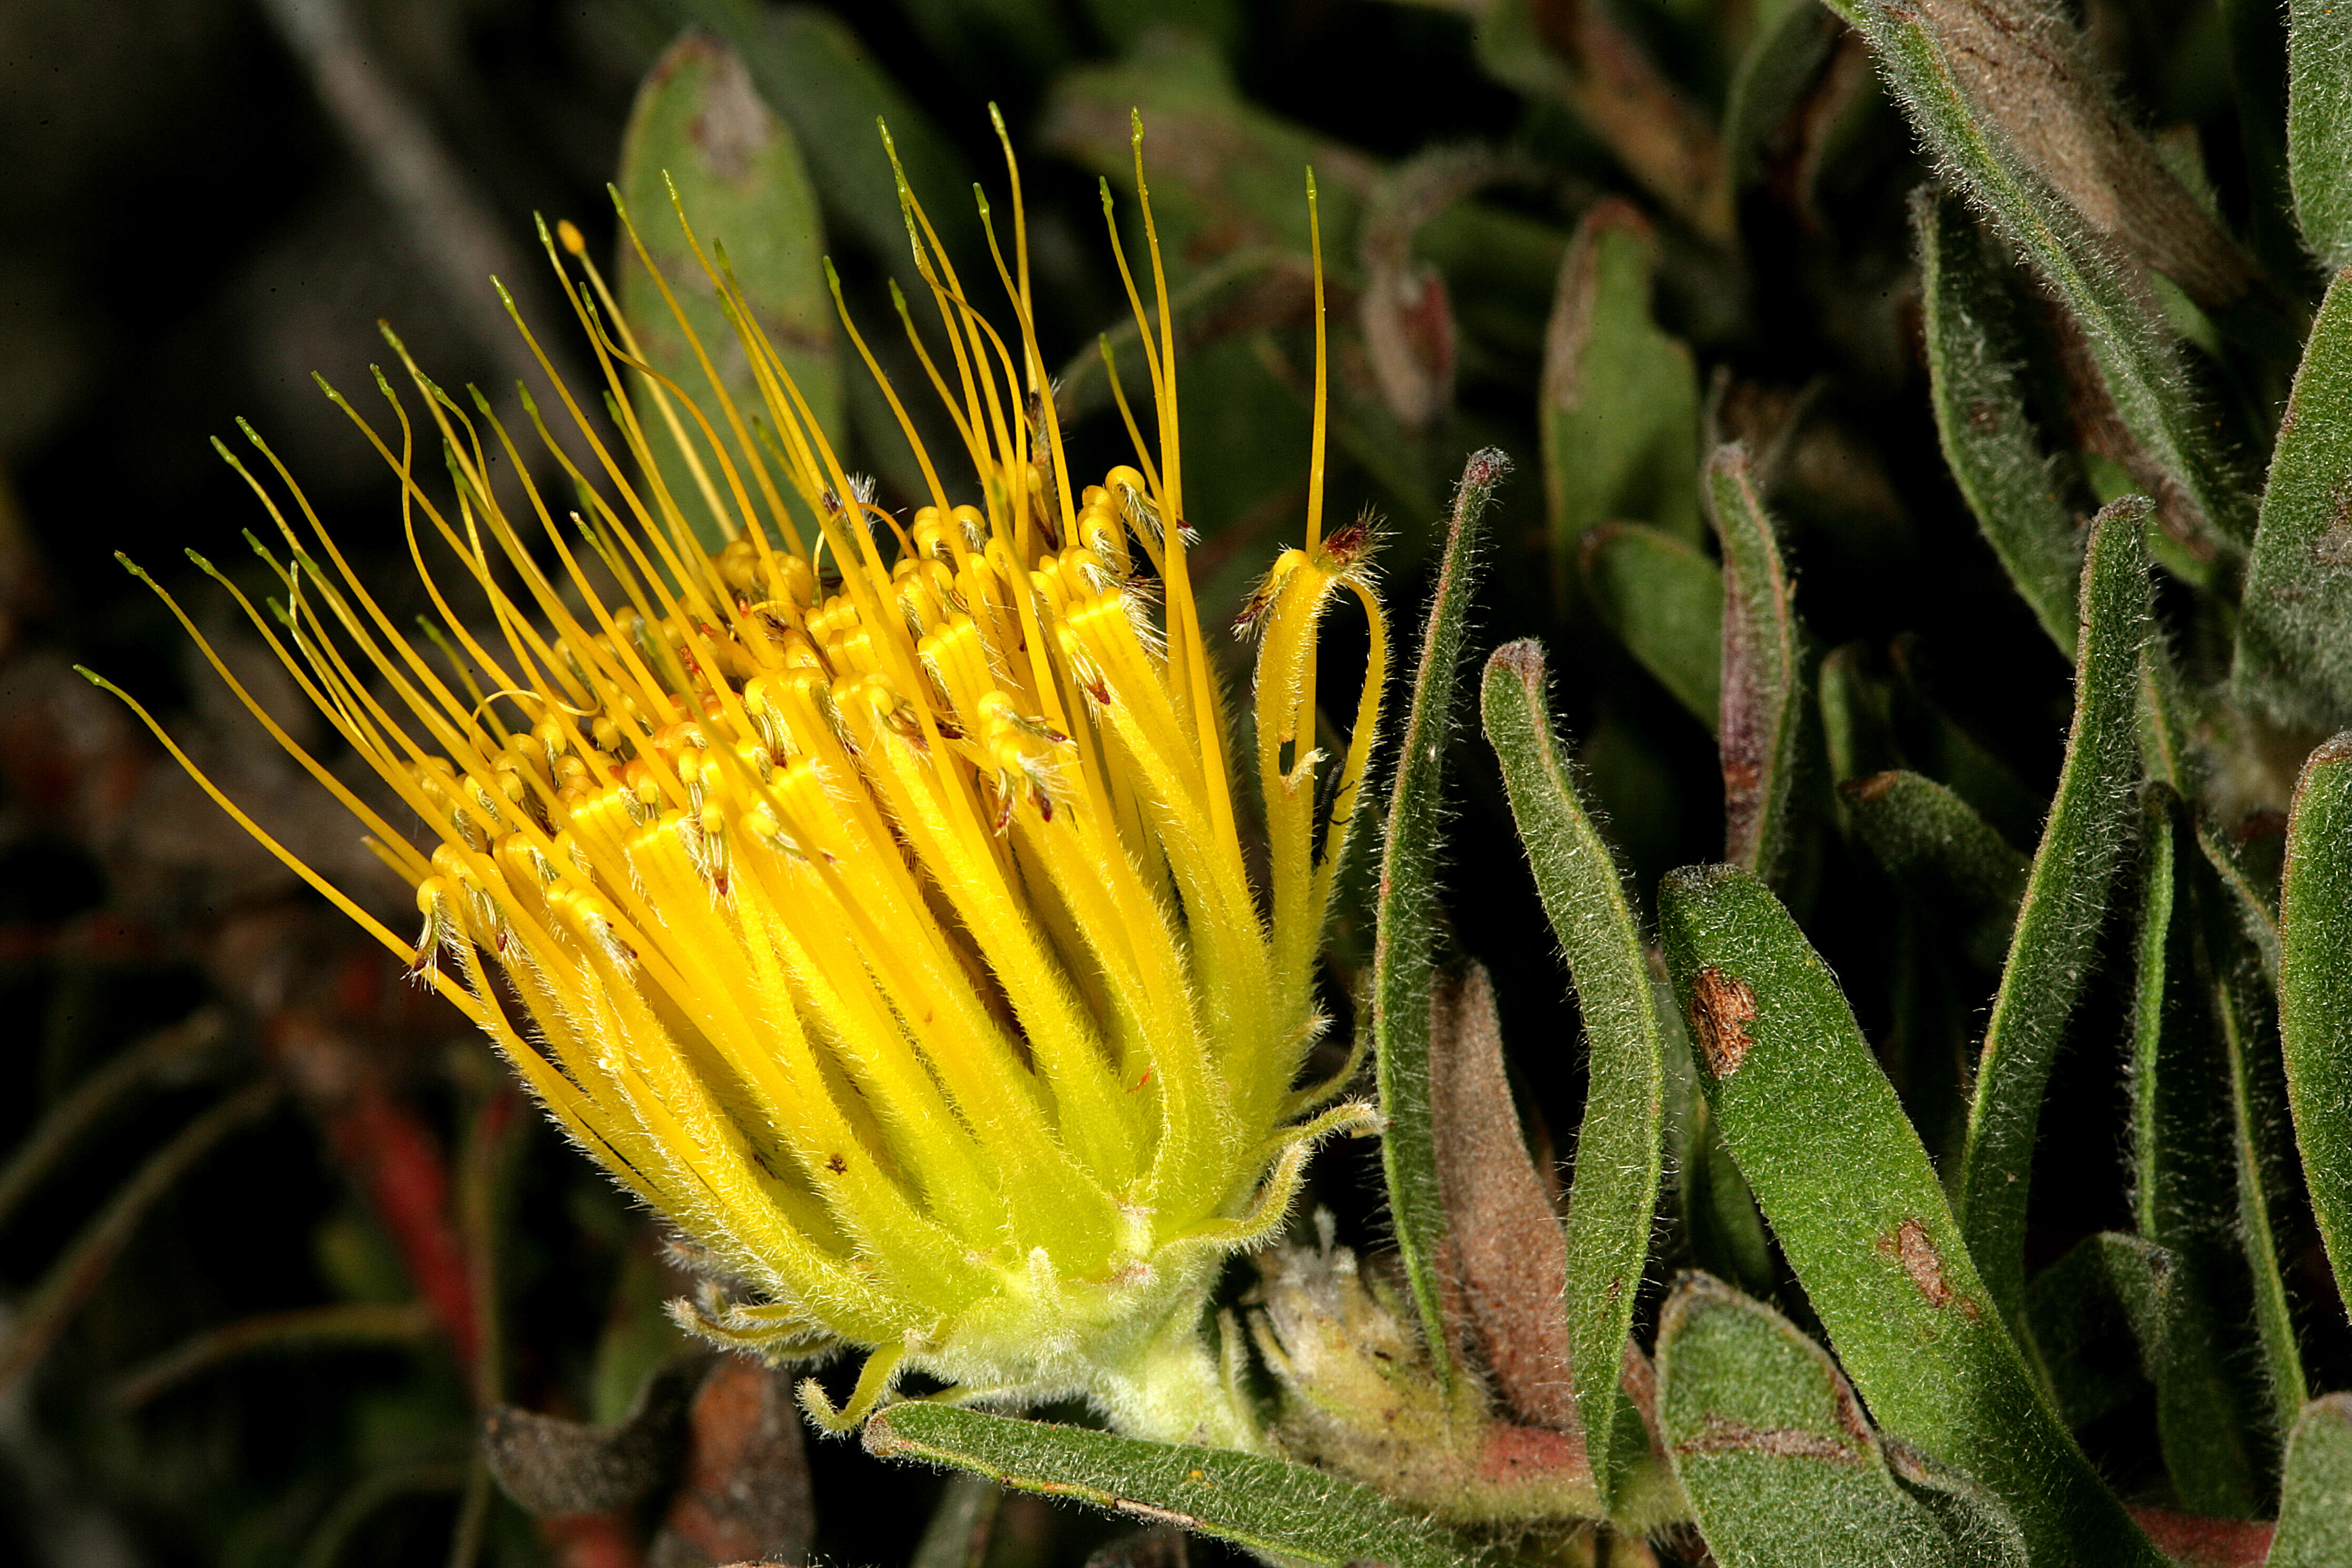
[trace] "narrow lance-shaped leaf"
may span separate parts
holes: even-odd
[[[2352,13],[2334,0],[2289,0],[2287,158],[2296,217],[2306,245],[2330,267],[2352,267]]]
[[[2164,1307],[2140,1336],[2156,1393],[2158,1438],[2177,1492],[2187,1508],[2208,1516],[2245,1517],[2258,1501],[2257,1466],[2247,1442],[2251,1407],[2244,1406],[2223,1328],[2243,1313],[2216,1310],[2216,1292],[2243,1271],[2237,1267],[2235,1210],[2226,1201],[2234,1173],[2222,1108],[2231,1102],[2215,1051],[2211,999],[2199,975],[2194,843],[2182,804],[2168,787],[2151,785],[2145,812],[2135,939],[2130,1071],[2132,1199],[2138,1235],[2164,1249],[2173,1263]]]
[[[1581,550],[1585,586],[1604,624],[1675,699],[1713,733],[1719,722],[1722,657],[1723,583],[1721,568],[1700,549],[1660,530],[1639,524],[1602,522],[1586,532]]]
[[[792,131],[759,96],[742,62],[731,50],[699,33],[688,32],[657,60],[640,89],[622,144],[618,186],[635,231],[668,287],[668,296],[647,272],[627,234],[621,236],[618,271],[622,305],[645,361],[691,401],[725,443],[730,421],[712,380],[747,426],[771,423],[749,354],[672,207],[672,190],[712,264],[723,251],[727,271],[827,435],[837,445],[843,438],[842,382],[835,350],[834,318],[822,267],[824,238],[815,198]],[[633,381],[632,399],[668,489],[704,547],[716,552],[743,526],[731,488],[709,439],[672,391],[641,375]],[[742,483],[759,507],[760,492],[745,474]]]
[[[2266,1568],[2335,1568],[2352,1560],[2352,1395],[2334,1394],[2311,1402],[2301,1414],[2289,1440],[2283,1469],[2279,1519]]]
[[[1929,1160],[1830,971],[1768,888],[1738,867],[1677,870],[1662,883],[1660,929],[1670,971],[1700,1045],[1703,1083],[1730,1151],[1751,1185],[1840,1359],[1885,1431],[1973,1476],[2002,1501],[2024,1534],[2033,1563],[2159,1568],[2160,1559],[2046,1405],[1970,1257]]]
[[[2117,415],[2140,447],[2179,487],[2181,499],[2217,550],[2242,549],[2252,535],[2252,508],[2230,471],[2208,415],[2200,409],[2168,332],[2153,308],[2142,302],[2085,231],[2082,217],[2018,164],[2000,134],[1979,123],[1920,9],[1883,0],[1861,0],[1857,9],[1883,72],[1925,140],[2032,266],[2078,324]]]
[[[1383,1122],[1382,1159],[1395,1237],[1441,1382],[1450,1385],[1453,1370],[1438,1271],[1444,1243],[1444,1212],[1432,1132],[1429,1071],[1430,1002],[1438,899],[1436,862],[1445,749],[1451,733],[1463,636],[1475,565],[1475,538],[1484,511],[1509,462],[1498,450],[1475,454],[1463,471],[1398,750],[1397,768],[1384,830],[1371,985],[1378,1088]]]
[[[2280,427],[2244,587],[2232,678],[2237,690],[2292,721],[2339,725],[2352,720],[2352,424],[2344,415],[2352,403],[2352,267],[2330,285],[2312,330]]]
[[[2009,303],[1963,202],[1923,188],[1913,197],[1913,222],[1921,265],[1924,327],[1933,409],[1946,460],[1982,531],[2020,593],[2059,648],[2071,658],[2074,653],[2076,586],[2083,549],[2072,516],[2058,495],[2050,463],[2024,414],[2018,348],[2007,317]]]
[[[1576,1397],[1594,1475],[1610,1499],[1623,1456],[1614,1452],[1620,1364],[1647,1254],[1662,1167],[1664,1063],[1650,971],[1614,859],[1581,807],[1550,725],[1540,647],[1524,641],[1499,649],[1487,664],[1481,693],[1485,730],[1498,757],[1514,816],[1548,916],[1566,956],[1585,1028],[1590,1062],[1589,1090],[1570,1185],[1567,1300]]]
[[[2305,763],[2291,812],[2282,914],[2278,993],[2280,1026],[2296,1138],[2315,1218],[2338,1282],[2352,1281],[2352,731],[2318,747]]]
[[[2095,526],[2082,584],[2074,716],[2054,802],[2037,852],[1979,1057],[1959,1178],[1958,1202],[1973,1254],[2004,1313],[2014,1314],[2022,1296],[2024,1230],[2033,1145],[2049,1071],[2090,968],[2096,937],[2120,863],[2134,836],[2138,753],[2137,692],[2140,657],[2151,633],[2147,551],[2142,534],[2150,508],[2144,499],[2130,497],[2103,511]]]
[[[2275,1017],[2272,995],[2259,981],[2259,968],[2241,927],[2213,897],[2202,912],[2209,972],[2227,1072],[2240,1239],[2254,1286],[2253,1312],[2277,1440],[2284,1441],[2309,1392],[2283,1270],[2280,1220],[2284,1182],[2283,1145],[2291,1116],[2280,1057],[2273,1037]]]
[[[1585,532],[1605,520],[1629,518],[1649,522],[1674,537],[1696,539],[1698,527],[1699,390],[1689,348],[1655,327],[1649,302],[1658,248],[1652,225],[1629,203],[1609,198],[1586,212],[1561,267],[1546,339],[1540,412],[1553,566],[1563,596]]]
[[[1957,936],[1968,958],[1990,970],[2000,963],[2030,875],[2030,862],[1954,792],[1916,773],[1894,769],[1842,784],[1839,791],[1857,836],[1886,872],[1938,925]]]
[[[1792,587],[1780,551],[1776,527],[1754,488],[1746,448],[1734,444],[1718,449],[1707,465],[1705,477],[1708,511],[1722,547],[1724,568],[1719,741],[1725,785],[1726,858],[1773,881],[1780,860],[1798,761],[1803,695],[1801,634],[1796,619]]]
[[[1947,1511],[1932,1506],[1897,1478],[1925,1479],[1926,1466],[1916,1455],[1883,1445],[1835,1363],[1780,1314],[1702,1274],[1680,1284],[1662,1312],[1659,1335],[1661,1421],[1671,1457],[1714,1559],[1727,1568],[1777,1568],[1783,1563],[1849,1562],[1858,1543],[1867,1542],[1871,1562],[1892,1568],[1985,1568],[2026,1563],[2023,1542],[1996,1500],[1979,1493],[1978,1529],[1955,1531]]]
[[[1474,1549],[1427,1521],[1403,1512],[1365,1486],[1274,1457],[1126,1438],[1107,1433],[922,1402],[906,1402],[886,1408],[866,1423],[862,1439],[867,1451],[880,1457],[923,1461],[974,1471],[1005,1486],[1076,1500],[1160,1523],[1172,1523],[1267,1555],[1330,1568],[1370,1559],[1399,1568],[1467,1568],[1477,1560]]]
[[[2136,1236],[2105,1231],[2084,1239],[2029,1283],[2024,1318],[2032,1332],[2037,1363],[2062,1417],[2076,1430],[2116,1411],[2146,1391],[2148,1361],[2163,1338],[2165,1304],[2175,1281],[2176,1260],[2164,1249]]]
[[[919,298],[924,287],[905,237],[890,156],[877,133],[877,120],[887,125],[899,163],[918,193],[934,197],[927,210],[950,255],[964,256],[980,242],[977,218],[970,203],[941,198],[971,188],[970,172],[928,115],[876,60],[848,24],[816,5],[763,7],[753,0],[682,0],[681,8],[725,38],[740,53],[764,99],[788,119],[820,192],[862,244],[894,267],[904,287]]]

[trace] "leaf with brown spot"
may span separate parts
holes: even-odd
[[[1827,1354],[1773,1310],[1705,1275],[1686,1275],[1663,1310],[1660,1325],[1661,1417],[1670,1455],[1715,1559],[1725,1568],[1853,1561],[1853,1543],[1868,1542],[1871,1563],[1944,1568],[2025,1563],[2022,1540],[2000,1506],[1979,1488],[1935,1476],[1931,1494],[1907,1484],[1933,1474],[1909,1452],[1881,1444],[1844,1377]]]
[[[1883,1428],[1976,1479],[2012,1517],[2037,1557],[2096,1568],[2158,1568],[2161,1562],[2050,1407],[2000,1312],[1958,1311],[1957,1301],[1989,1300],[1927,1153],[1830,970],[1780,904],[1752,874],[1727,865],[1675,871],[1662,883],[1659,927],[1669,970],[1687,1008],[1699,973],[1709,967],[1737,973],[1755,999],[1741,1070],[1727,1078],[1697,1074],[1725,1144],[1754,1193],[1841,1362]],[[1937,1306],[1901,1261],[1905,1221],[1920,1228],[1912,1260],[1925,1274],[1928,1251],[1950,1304]],[[1672,1382],[1671,1356],[1662,1354],[1662,1377]],[[1790,1424],[1732,1410],[1764,1426]],[[1885,1236],[1893,1258],[1872,1245]]]
[[[1746,1026],[1757,1017],[1754,995],[1743,980],[1710,966],[1699,972],[1693,982],[1690,1015],[1706,1067],[1715,1078],[1726,1078],[1739,1070],[1750,1044]]]

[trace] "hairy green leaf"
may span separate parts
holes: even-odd
[[[976,211],[963,194],[971,187],[971,172],[926,112],[873,57],[852,27],[814,5],[789,5],[769,10],[750,0],[683,0],[684,8],[740,50],[763,99],[790,122],[817,189],[859,243],[897,269],[903,287],[919,296],[924,287],[912,263],[891,163],[876,125],[886,123],[901,165],[951,256],[968,256],[981,244]]]
[[[2352,267],[2352,14],[2330,0],[2288,0],[2287,162],[2296,217],[2306,245],[2330,267]]]
[[[1380,1103],[1384,1124],[1382,1158],[1395,1236],[1441,1384],[1453,1378],[1449,1337],[1444,1329],[1438,1272],[1446,1220],[1433,1142],[1429,1082],[1430,1007],[1438,912],[1437,864],[1445,749],[1456,700],[1463,635],[1475,569],[1477,532],[1484,512],[1509,462],[1491,448],[1471,457],[1456,492],[1444,550],[1398,748],[1396,772],[1384,826],[1372,967],[1372,1019]]]
[[[2062,1416],[2076,1429],[2114,1412],[2145,1389],[2149,1375],[2146,1364],[2163,1335],[2163,1317],[2176,1264],[2167,1250],[2136,1236],[2104,1231],[2085,1239],[2028,1284],[2025,1315],[2039,1364]]]
[[[620,299],[643,358],[664,381],[636,377],[631,397],[667,487],[704,547],[715,552],[743,529],[737,498],[710,439],[677,396],[681,391],[735,454],[754,444],[729,434],[733,420],[774,429],[754,373],[752,358],[672,206],[672,190],[708,259],[740,293],[753,326],[773,346],[828,439],[839,449],[843,435],[843,386],[835,354],[833,308],[823,270],[824,236],[815,198],[793,133],[761,98],[739,56],[705,35],[690,31],[672,45],[645,78],[623,139],[618,183],[635,232],[661,278],[656,281],[625,233],[620,245]],[[807,538],[814,519],[797,508],[791,525]],[[741,480],[756,507],[764,497],[745,472]]]
[[[1980,122],[1920,9],[1883,0],[1863,0],[1858,8],[1884,75],[1943,164],[2019,249],[2074,319],[2119,420],[2148,458],[2168,476],[2207,549],[2233,554],[2252,538],[2252,507],[2229,467],[2212,424],[2189,383],[2168,329],[2089,233],[2082,217],[2022,165],[2002,134]]]
[[[1738,867],[1714,865],[1671,873],[1661,886],[1661,936],[1676,989],[1700,1045],[1702,1080],[1728,1147],[1750,1184],[1843,1365],[1886,1432],[1972,1474],[2003,1502],[2022,1530],[2035,1563],[2160,1565],[2160,1559],[2046,1405],[1967,1249],[1927,1155],[1829,970],[1767,887]]]
[[[1606,1499],[1613,1497],[1620,1363],[1647,1255],[1662,1170],[1664,1061],[1650,970],[1613,855],[1583,810],[1550,724],[1541,649],[1530,641],[1498,649],[1486,666],[1481,695],[1485,731],[1498,758],[1517,826],[1549,921],[1567,959],[1589,1043],[1590,1084],[1570,1185],[1567,1298],[1576,1400],[1593,1471]]]
[[[1895,770],[1842,783],[1839,791],[1856,835],[1885,871],[1939,925],[1958,936],[1966,956],[1988,969],[1999,967],[2028,883],[2031,863],[1954,792],[1916,773]]]
[[[2259,1502],[2258,1465],[2247,1437],[2253,1406],[2237,1376],[2226,1326],[2242,1321],[2247,1308],[2234,1207],[2225,1202],[2235,1171],[2222,1106],[2231,1099],[2216,1053],[2210,988],[2201,972],[2196,852],[2185,810],[2168,788],[2149,787],[2137,894],[2130,1068],[2132,1195],[2138,1234],[2173,1260],[2166,1301],[2139,1332],[2148,1375],[2156,1385],[2158,1437],[2176,1491],[2192,1511],[2217,1516],[2248,1517]]]
[[[1913,198],[1913,223],[1921,265],[1925,334],[1934,412],[1945,457],[1982,531],[2018,591],[2064,654],[2074,654],[2076,587],[2084,544],[2054,481],[2051,464],[2024,413],[2019,348],[2008,318],[2009,301],[1965,204],[1954,195],[1936,195],[1924,186]]]
[[[1685,709],[1713,731],[1719,722],[1722,657],[1722,570],[1711,558],[1691,544],[1646,525],[1602,521],[1583,534],[1582,568],[1585,584],[1602,621],[1641,664]]]
[[[1997,1503],[1983,1497],[1986,1530],[1956,1536],[1947,1510],[1932,1507],[1897,1477],[1927,1470],[1918,1457],[1884,1447],[1833,1361],[1778,1312],[1702,1274],[1685,1277],[1664,1308],[1659,1329],[1660,1415],[1668,1451],[1710,1551],[1724,1568],[1778,1568],[1781,1563],[1844,1562],[1865,1542],[1873,1563],[1962,1568],[2026,1562],[2023,1542]]]
[[[1734,444],[1717,450],[1706,470],[1707,509],[1723,549],[1723,630],[1718,740],[1725,782],[1726,858],[1774,881],[1782,857],[1798,764],[1804,703],[1803,637],[1795,614],[1792,584],[1781,559],[1776,526],[1756,493],[1746,449]]]
[[[2314,1209],[2330,1261],[2339,1281],[2352,1281],[2352,731],[2317,748],[2304,765],[2292,807],[2282,911],[2278,989],[2279,1020],[2296,1138]]]
[[[2275,997],[2261,978],[2260,967],[2242,925],[2208,879],[2208,894],[2199,899],[2205,965],[2225,1067],[2237,1195],[2237,1230],[2253,1286],[2253,1314],[2271,1408],[2273,1441],[2283,1443],[2309,1393],[2282,1263],[2282,1218],[2291,1201],[2290,1097],[2278,1038]]]
[[[1695,542],[1698,530],[1699,392],[1689,348],[1655,327],[1649,304],[1658,246],[1651,225],[1630,203],[1606,199],[1587,212],[1561,266],[1547,332],[1540,400],[1548,512],[1558,588],[1565,600],[1567,573],[1589,528],[1611,519],[1643,520],[1678,538]]]
[[[2233,677],[2236,690],[2292,721],[2340,725],[2352,717],[2352,268],[2332,282],[2316,319],[2280,428],[2243,591]]]
[[[905,1402],[885,1408],[866,1424],[862,1441],[877,1457],[926,1461],[976,1472],[1004,1486],[1078,1501],[1160,1523],[1171,1523],[1265,1554],[1331,1568],[1370,1559],[1400,1568],[1465,1568],[1478,1560],[1475,1550],[1432,1522],[1402,1511],[1363,1485],[1270,1456],[1139,1440],[1092,1430],[923,1402]]]
[[[2267,1568],[2335,1568],[2352,1560],[2352,1395],[2336,1394],[2315,1400],[2304,1408],[2293,1429],[2284,1461],[2277,1529],[2267,1561]]]
[[[2024,1229],[2033,1147],[2044,1087],[2086,976],[2116,873],[2133,840],[2138,771],[2137,687],[2141,653],[2151,634],[2147,559],[2143,532],[2150,507],[2133,497],[2099,514],[2082,582],[2074,716],[2055,800],[2036,853],[1980,1054],[1957,1192],[1971,1249],[2003,1313],[2013,1314],[2022,1300]]]

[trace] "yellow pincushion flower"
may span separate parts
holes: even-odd
[[[982,1397],[1090,1396],[1129,1432],[1255,1446],[1247,1407],[1202,1343],[1197,1319],[1219,1261],[1279,1224],[1312,1138],[1369,1113],[1354,1105],[1306,1121],[1318,1096],[1294,1084],[1319,1027],[1312,972],[1371,739],[1385,654],[1360,528],[1320,538],[1323,353],[1318,267],[1316,434],[1304,544],[1285,553],[1256,598],[1255,765],[1269,848],[1267,886],[1253,887],[1235,804],[1223,701],[1188,577],[1172,323],[1146,193],[1154,313],[1119,257],[1155,391],[1155,443],[1120,399],[1137,464],[1074,481],[1032,325],[1024,239],[993,259],[1018,331],[1002,336],[973,305],[918,204],[902,192],[917,257],[945,329],[943,360],[906,327],[977,480],[961,502],[917,442],[930,501],[902,521],[846,474],[723,267],[706,267],[759,384],[760,408],[737,408],[714,372],[701,399],[652,375],[574,229],[548,246],[613,392],[607,425],[557,386],[583,474],[530,409],[548,453],[572,482],[562,497],[540,490],[483,399],[470,413],[402,356],[431,424],[422,432],[380,374],[397,434],[361,426],[398,473],[410,554],[447,633],[438,660],[404,637],[294,489],[290,512],[255,482],[286,546],[276,624],[229,588],[309,697],[422,827],[414,843],[243,697],[283,745],[362,821],[381,857],[415,888],[423,934],[404,943],[213,791],[227,810],[488,1032],[558,1124],[620,1182],[673,1222],[726,1286],[686,1312],[700,1333],[774,1355],[876,1346],[845,1414],[805,1389],[820,1419],[856,1421],[908,1369]],[[1371,660],[1344,756],[1314,748],[1317,621],[1343,589],[1371,620]],[[671,494],[653,457],[656,439],[679,442],[699,494]],[[456,486],[445,504],[418,477],[419,435],[441,448]],[[456,615],[439,576],[453,571],[489,605],[487,628]],[[525,497],[512,510],[488,476],[490,451],[505,452]],[[688,508],[708,508],[732,542],[712,556],[697,545]]]

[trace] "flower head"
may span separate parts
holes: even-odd
[[[1295,1081],[1320,1026],[1311,971],[1370,742],[1384,643],[1356,531],[1319,538],[1322,352],[1307,538],[1273,570],[1259,598],[1255,744],[1270,873],[1254,887],[1237,813],[1224,701],[1188,577],[1172,325],[1155,240],[1150,314],[1121,256],[1155,397],[1156,442],[1120,401],[1137,458],[1087,484],[1070,474],[1032,321],[1015,169],[1013,263],[990,243],[1016,330],[1003,335],[975,306],[910,193],[901,195],[946,351],[905,329],[961,439],[968,488],[917,445],[930,497],[902,519],[845,470],[722,264],[704,264],[759,384],[759,407],[740,408],[714,373],[698,396],[655,376],[570,225],[547,246],[613,392],[607,423],[556,386],[578,466],[525,397],[565,495],[537,486],[486,400],[463,407],[399,352],[426,419],[421,425],[379,372],[395,428],[361,426],[397,473],[410,554],[439,617],[437,657],[403,635],[270,456],[293,507],[254,482],[278,528],[277,622],[229,589],[307,695],[401,804],[382,814],[271,724],[278,739],[361,820],[380,856],[414,887],[423,929],[407,943],[215,799],[488,1033],[555,1122],[621,1183],[671,1220],[725,1289],[686,1310],[700,1333],[775,1355],[874,1346],[852,1418],[908,1366],[980,1392],[1092,1395],[1129,1427],[1246,1437],[1213,1411],[1168,1414],[1163,1362],[1204,1375],[1192,1321],[1218,1260],[1279,1222],[1316,1123]],[[1343,589],[1371,618],[1373,657],[1344,755],[1315,748],[1316,622]],[[665,487],[654,444],[677,439],[698,494]],[[420,477],[420,442],[455,477],[446,500]],[[520,506],[489,480],[493,450],[513,461]],[[713,555],[695,542],[699,511],[730,541]],[[451,609],[458,582],[489,614],[472,625]]]

